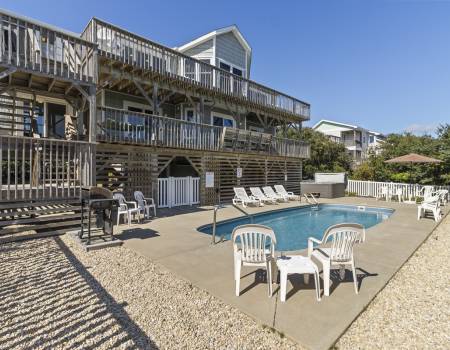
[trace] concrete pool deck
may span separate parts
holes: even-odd
[[[333,345],[340,336],[376,295],[436,226],[435,222],[428,218],[417,221],[417,206],[392,202],[377,201],[369,198],[346,197],[332,200],[321,199],[320,203],[331,203],[352,204],[394,208],[395,212],[389,219],[367,230],[366,242],[355,249],[356,264],[360,290],[358,296],[354,293],[351,275],[347,270],[345,281],[339,282],[337,275],[332,275],[333,281],[329,297],[323,297],[321,302],[316,302],[312,278],[309,285],[303,285],[301,276],[289,276],[287,300],[284,304],[279,301],[278,287],[274,285],[275,295],[271,298],[267,298],[267,286],[261,273],[252,269],[243,269],[241,284],[241,297],[235,297],[234,292],[232,249],[230,241],[211,246],[211,236],[198,232],[197,228],[212,221],[212,208],[198,208],[187,211],[182,210],[160,211],[161,217],[144,224],[127,227],[123,225],[123,232],[119,237],[123,239],[125,246],[157,262],[187,280],[253,317],[259,322],[274,328],[307,347],[313,349],[326,349]],[[218,221],[238,217],[244,215],[232,207],[228,207],[218,210]],[[296,206],[300,203],[291,203],[247,209],[250,214]],[[169,215],[176,212],[180,215]]]

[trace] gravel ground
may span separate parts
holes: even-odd
[[[300,349],[298,345],[269,328],[257,324],[254,320],[205,292],[178,278],[160,266],[126,248],[112,248],[85,254],[68,236],[0,245],[0,349],[114,349],[118,348],[205,349]],[[450,349],[450,287],[449,283],[450,269],[450,215],[445,220],[348,330],[335,346],[340,349]]]
[[[336,345],[337,349],[450,349],[450,214],[444,220],[426,241],[378,295],[359,318],[349,328]]]
[[[83,252],[67,235],[62,238],[43,239],[0,246],[0,349],[114,349],[118,348],[173,349],[299,349],[298,345],[269,328],[258,324],[251,318],[207,293],[178,278],[161,267],[125,248],[113,248],[87,253]]]

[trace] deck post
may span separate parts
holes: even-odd
[[[96,141],[96,136],[97,132],[96,131],[97,127],[96,112],[96,90],[95,86],[91,86],[90,88],[89,86],[89,96],[88,100],[89,104],[89,137],[88,142],[92,143]]]

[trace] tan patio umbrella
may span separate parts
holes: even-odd
[[[442,161],[438,159],[433,158],[418,154],[414,153],[410,153],[410,154],[405,155],[388,160],[384,162],[387,163],[393,164],[391,163],[403,164],[408,163],[412,165],[413,164],[434,164],[441,163]],[[412,169],[410,166],[410,182],[412,185]]]
[[[412,164],[417,163],[439,163],[443,162],[441,160],[429,157],[414,153],[411,153],[406,155],[398,157],[388,160],[385,161],[385,163],[408,163]]]

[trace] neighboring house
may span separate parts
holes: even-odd
[[[369,149],[373,151],[377,155],[381,153],[382,149],[382,146],[385,142],[385,136],[382,134],[377,132],[369,131]]]
[[[379,152],[380,145],[383,141],[384,137],[379,133],[370,131],[359,126],[342,123],[329,120],[321,120],[313,126],[314,130],[321,132],[326,135],[332,140],[336,142],[343,143],[355,162],[358,163],[367,157],[370,149],[374,150],[375,152]]]
[[[143,191],[146,196],[153,196],[160,206],[197,203],[212,204],[233,198],[233,186],[256,186],[284,184],[288,190],[299,193],[303,159],[309,158],[309,145],[301,141],[279,137],[275,131],[290,128],[301,129],[301,124],[310,118],[310,104],[249,80],[252,50],[236,26],[219,29],[175,49],[163,45],[96,18],[91,19],[82,33],[78,34],[0,9],[0,154],[0,169],[4,169],[0,179],[0,199],[49,199],[77,197],[83,186],[97,185],[112,189],[121,189],[130,200],[134,190]],[[197,182],[187,184],[168,178],[195,177]]]

